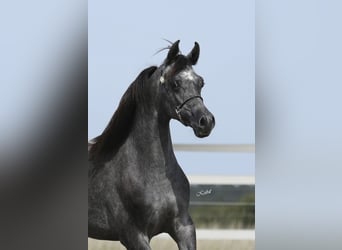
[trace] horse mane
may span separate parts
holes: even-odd
[[[142,71],[128,88],[122,97],[118,106],[118,107],[107,126],[104,130],[101,135],[96,138],[96,143],[90,148],[89,153],[89,160],[96,160],[96,162],[102,163],[108,160],[115,155],[120,147],[126,140],[133,126],[135,116],[136,108],[139,103],[144,103],[144,86],[154,72],[157,68],[156,66],[152,66]]]

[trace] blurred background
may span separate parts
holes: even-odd
[[[88,73],[87,10],[87,3],[82,0],[65,0],[55,1],[34,0],[30,1],[0,1],[0,29],[1,33],[0,46],[0,179],[0,249],[87,249],[87,94]]]

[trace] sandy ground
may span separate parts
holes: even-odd
[[[228,250],[232,249],[237,250],[255,250],[255,241],[253,235],[249,232],[243,232],[243,234],[236,234],[231,238],[235,238],[237,236],[238,239],[232,239],[229,237],[224,237],[221,240],[220,237],[215,237],[221,235],[216,233],[214,237],[213,236],[207,237],[209,233],[204,233],[205,237],[200,236],[197,242],[197,250]],[[96,240],[88,238],[88,250],[124,250],[127,249],[118,242],[104,241]],[[151,246],[153,250],[178,250],[176,243],[168,236],[163,235],[159,235],[151,240]]]

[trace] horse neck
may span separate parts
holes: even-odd
[[[155,106],[140,108],[138,109],[136,114],[135,125],[133,128],[132,133],[133,138],[135,138],[134,142],[138,148],[147,148],[151,146],[161,148],[163,152],[164,157],[168,159],[165,160],[175,160],[170,132],[170,118],[164,115],[161,111],[157,109],[158,105],[153,105]],[[150,153],[153,154],[153,152]]]

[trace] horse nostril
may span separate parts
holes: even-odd
[[[207,118],[204,116],[202,116],[199,121],[200,128],[201,127],[205,127],[206,126],[208,122],[207,123]]]
[[[212,120],[211,118],[213,125],[215,125],[215,120],[214,116],[212,116]]]

